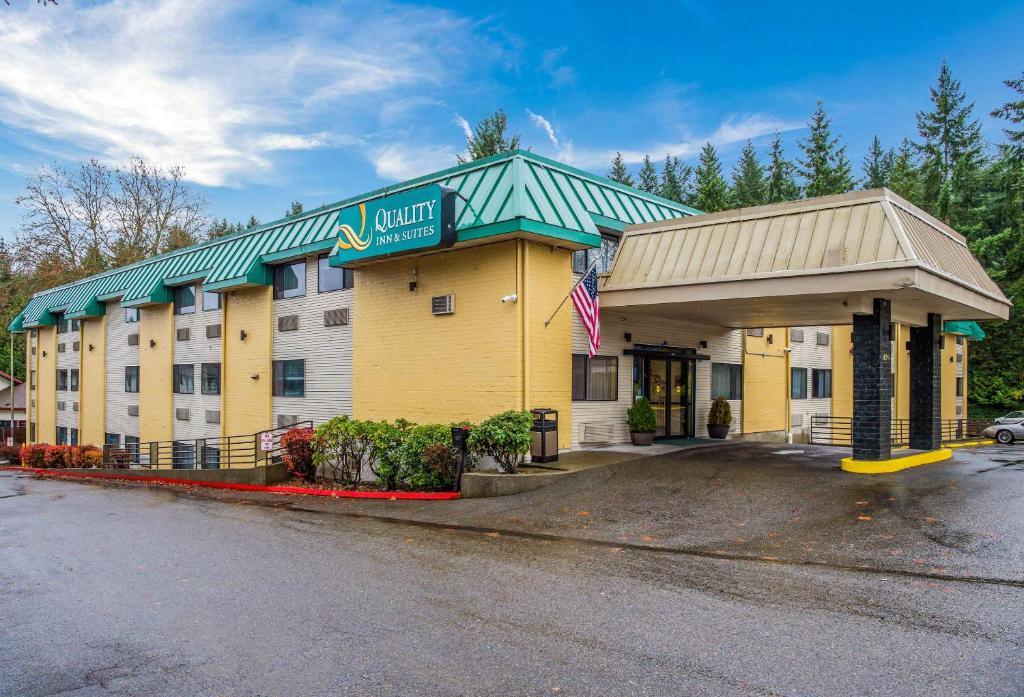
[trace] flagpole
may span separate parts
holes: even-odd
[[[556,309],[544,323],[544,327],[548,326],[558,312],[577,287],[596,266],[599,260],[600,259],[595,259],[590,265],[580,278],[572,287],[562,300]]]

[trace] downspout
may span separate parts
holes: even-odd
[[[9,348],[10,353],[9,358],[10,392],[10,418],[9,423],[11,439],[11,445],[14,445],[14,401],[15,387],[14,382],[15,378],[14,373],[14,335],[11,331],[9,334],[10,343]],[[27,429],[27,420],[26,422],[26,431]],[[25,391],[30,393],[30,390]]]
[[[526,265],[524,240],[516,240],[516,269],[517,319],[518,323],[520,359],[520,409],[526,410],[528,402],[528,361],[527,352],[528,340],[526,334],[526,311],[523,299],[523,292],[525,288],[525,269]]]

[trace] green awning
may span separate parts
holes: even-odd
[[[980,341],[985,339],[986,335],[982,328],[974,321],[946,321],[944,324],[944,333],[962,334],[970,339]]]

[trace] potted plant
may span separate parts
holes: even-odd
[[[634,403],[627,411],[627,421],[632,443],[639,446],[647,446],[652,444],[657,426],[657,422],[654,410],[647,398],[641,396],[636,399]]]
[[[719,397],[714,400],[708,414],[707,427],[708,433],[711,438],[719,439],[723,439],[727,437],[732,421],[731,407],[728,401],[724,397]]]

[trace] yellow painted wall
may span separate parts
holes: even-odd
[[[51,444],[56,443],[56,355],[57,335],[55,326],[38,328],[37,363],[37,374],[38,384],[36,408],[37,412],[37,425],[36,442]]]
[[[942,420],[957,420],[956,409],[956,374],[957,370],[956,357],[956,336],[951,334],[944,334],[943,339],[943,348],[941,354],[942,371],[941,376],[941,402],[940,411]]]
[[[788,328],[765,328],[762,337],[750,336],[744,330],[743,405],[742,416],[744,433],[752,433],[787,430],[788,425],[788,405],[789,386],[788,363],[784,349],[788,344]]]
[[[272,387],[273,289],[269,285],[232,291],[224,300],[221,424],[221,435],[234,436],[252,434],[272,427]],[[246,335],[244,340],[240,337],[243,330]]]
[[[79,442],[84,445],[102,446],[104,442],[105,428],[105,413],[106,393],[105,330],[106,316],[81,321],[80,350],[80,390],[79,425],[80,433]]]
[[[139,395],[140,438],[142,442],[157,441],[170,441],[173,437],[173,393],[172,376],[173,354],[173,305],[165,304],[142,308],[139,329],[140,338],[139,355],[140,370]]]
[[[851,349],[852,345],[852,325],[833,326],[832,359],[833,381],[833,394],[831,408],[831,415],[839,417],[851,417],[853,400],[852,396],[853,366]]]
[[[970,341],[965,337],[963,345],[963,397],[962,402],[963,406],[961,418],[965,419],[969,419],[968,410],[969,376],[968,374],[969,356],[969,347]]]
[[[539,270],[562,262],[542,259],[545,252],[529,250],[520,259],[519,242],[515,240],[371,265],[356,271],[354,334],[354,414],[357,418],[392,419],[403,417],[415,422],[478,421],[503,410],[527,407],[523,402],[524,371],[520,345],[520,323],[529,315],[531,352],[536,356],[543,348],[548,332],[538,328],[540,308],[549,305],[552,312],[561,296],[542,301],[543,287],[535,297],[521,287],[520,262]],[[560,335],[552,345],[559,354],[558,363],[568,367],[571,354],[567,307],[556,324]],[[455,295],[455,314],[439,316],[431,315],[431,297],[450,293]],[[500,303],[500,297],[524,291],[521,303]],[[533,384],[540,378],[533,370],[550,371],[557,366],[554,362],[530,369]],[[415,268],[418,287],[413,293],[408,289]],[[532,269],[527,271],[527,282],[541,283]],[[564,408],[563,429],[568,436],[568,407]],[[564,381],[571,380],[571,370],[567,367]],[[563,287],[562,278],[550,282]]]
[[[525,352],[529,369],[527,375],[526,408],[553,408],[559,411],[559,447],[568,448],[571,444],[571,377],[572,363],[571,320],[572,312],[567,303],[545,328],[544,323],[572,287],[571,251],[523,241],[525,285],[522,301],[526,332]]]
[[[32,382],[32,372],[35,368],[35,362],[34,357],[31,352],[31,343],[30,334],[31,330],[27,330],[24,334],[25,342],[26,373],[25,377],[26,383],[26,442],[31,443],[36,441],[32,438],[31,425],[36,422],[35,409],[31,403],[32,397],[32,389],[34,386]]]

